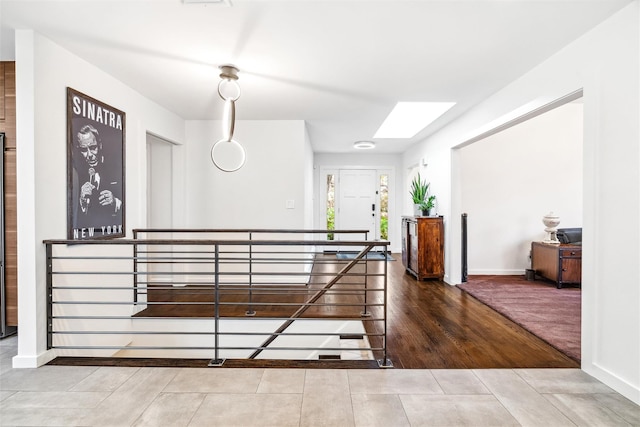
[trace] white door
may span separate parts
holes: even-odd
[[[369,231],[367,236],[369,240],[374,240],[378,238],[376,230],[377,219],[376,192],[377,188],[376,181],[377,174],[375,170],[340,170],[338,188],[339,195],[338,204],[338,211],[336,214],[336,228],[341,229],[361,229]],[[364,239],[362,235],[339,235],[335,236],[340,240],[349,240]]]

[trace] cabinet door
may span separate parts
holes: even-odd
[[[422,220],[419,229],[419,238],[422,247],[420,261],[420,275],[424,277],[441,277],[444,275],[443,238],[443,222],[438,218]]]
[[[581,283],[581,258],[563,258],[561,264],[561,276],[560,281],[563,283]]]

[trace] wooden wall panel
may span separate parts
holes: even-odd
[[[4,157],[4,190],[5,222],[5,278],[6,302],[6,317],[7,325],[12,326],[18,326],[17,303],[17,215],[16,192],[16,149],[5,150]]]
[[[6,147],[16,148],[16,99],[15,76],[15,62],[0,62],[3,66],[1,75],[3,95],[2,108],[3,112],[0,116],[0,131],[5,133],[5,141]]]
[[[5,108],[5,78],[4,74],[5,64],[4,62],[0,62],[0,121],[4,121],[6,117]]]
[[[18,321],[17,316],[17,216],[16,193],[16,102],[15,79],[15,62],[1,62],[0,73],[0,99],[0,131],[5,133],[4,171],[5,249],[5,278],[7,326],[17,326]]]

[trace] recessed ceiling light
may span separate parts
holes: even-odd
[[[372,141],[358,141],[354,143],[354,148],[359,149],[371,149],[375,148],[375,143]]]
[[[456,103],[452,102],[398,102],[377,131],[373,138],[411,138],[451,108]]]
[[[218,4],[227,6],[231,6],[231,0],[183,0],[183,3],[188,4]]]

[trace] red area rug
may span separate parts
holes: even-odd
[[[467,283],[458,285],[459,288],[516,323],[570,357],[579,362],[581,355],[581,289],[573,287],[558,289],[554,283],[542,281],[528,281],[522,276],[470,276]]]

